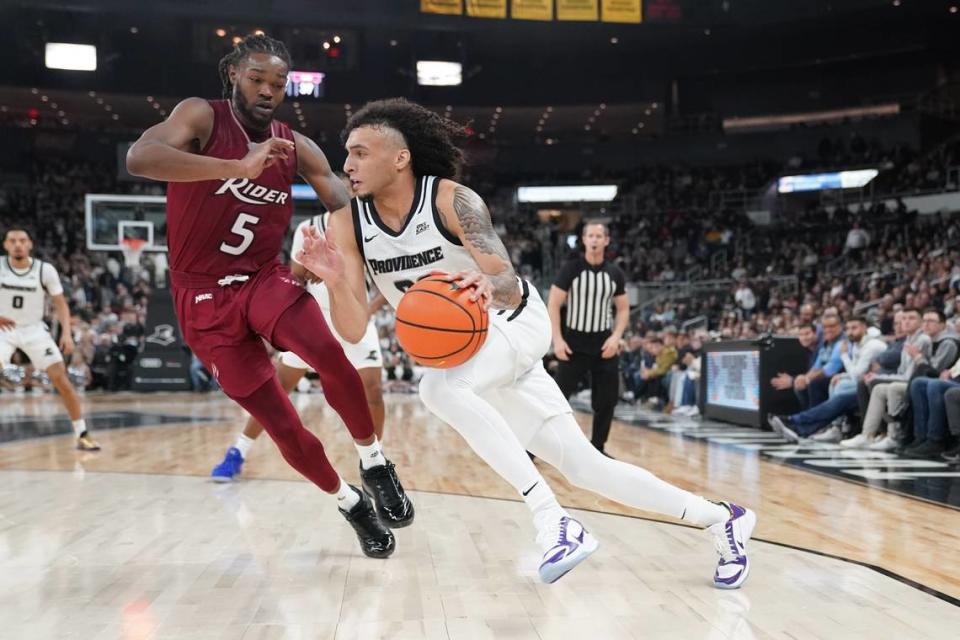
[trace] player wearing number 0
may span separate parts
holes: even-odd
[[[666,514],[710,529],[721,557],[713,579],[719,588],[737,588],[749,572],[745,546],[757,520],[753,512],[728,502],[711,502],[662,481],[643,469],[606,457],[591,445],[573,416],[568,402],[540,362],[551,343],[551,326],[546,308],[536,289],[517,277],[481,197],[456,181],[463,156],[454,144],[462,129],[424,108],[401,99],[369,103],[349,120],[343,134],[348,154],[344,167],[358,196],[349,207],[333,214],[326,237],[309,230],[297,260],[325,281],[330,292],[333,323],[345,338],[359,341],[368,320],[364,283],[364,268],[393,307],[397,306],[408,283],[439,269],[463,286],[474,287],[473,298],[489,308],[489,334],[481,349],[468,361],[454,368],[429,370],[421,380],[420,396],[431,412],[454,427],[480,457],[516,489],[531,510],[543,554],[539,575],[551,583],[590,555],[598,547],[596,539],[561,507],[525,450],[557,468],[571,483],[636,508]]]
[[[227,393],[263,425],[289,464],[324,491],[337,497],[339,509],[355,530],[365,555],[384,558],[394,552],[395,540],[387,528],[409,524],[414,511],[378,442],[358,374],[331,333],[318,306],[300,282],[277,258],[292,215],[291,184],[298,173],[313,187],[329,210],[345,205],[349,197],[317,145],[273,117],[283,99],[290,59],[283,43],[263,35],[246,37],[219,63],[226,99],[214,102],[192,97],[180,103],[167,120],[147,130],[128,152],[127,167],[132,174],[168,182],[167,213],[171,290],[185,340]],[[263,343],[264,338],[281,351],[294,351],[319,373],[329,404],[339,413],[353,437],[364,469],[383,467],[374,482],[376,508],[364,493],[344,482],[331,465],[319,440],[304,427],[282,387]]]
[[[69,355],[74,351],[70,314],[59,276],[53,265],[31,257],[33,245],[31,234],[23,227],[12,227],[5,232],[3,245],[6,253],[0,266],[0,367],[10,363],[14,352],[19,349],[26,353],[34,367],[45,371],[59,393],[70,417],[77,440],[76,448],[86,451],[98,451],[101,446],[90,436],[81,412],[80,401],[68,377],[60,350]],[[46,295],[53,299],[56,316],[62,328],[59,348],[43,321]]]

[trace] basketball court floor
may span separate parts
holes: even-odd
[[[623,410],[613,430],[609,450],[618,459],[638,463],[668,480],[709,497],[734,499],[756,509],[760,519],[751,548],[752,577],[740,591],[726,592],[711,587],[716,554],[705,532],[626,508],[568,486],[555,472],[543,467],[561,499],[595,532],[602,545],[592,558],[552,586],[537,581],[538,552],[527,510],[510,488],[473,455],[456,433],[429,415],[415,396],[388,395],[386,447],[418,509],[414,526],[396,532],[398,549],[388,561],[364,558],[334,502],[290,470],[267,438],[253,448],[241,482],[217,486],[207,476],[243,423],[242,411],[220,394],[92,394],[83,401],[104,450],[96,454],[75,452],[65,415],[54,397],[4,394],[0,400],[0,638],[18,639],[99,639],[528,638],[958,638],[960,627],[960,513],[948,485],[956,468],[908,468],[883,456],[854,459],[829,447],[814,451],[779,441],[771,434]],[[334,464],[349,481],[358,480],[356,456],[346,431],[320,395],[295,395],[295,405],[324,442]],[[933,491],[911,490],[913,480]]]

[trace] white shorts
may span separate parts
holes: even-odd
[[[359,343],[353,344],[343,339],[337,332],[332,323],[328,321],[329,328],[344,350],[345,354],[355,369],[374,368],[381,368],[383,363],[378,333],[372,318],[367,326],[367,330]],[[311,370],[310,366],[294,352],[283,352],[280,358],[281,362],[288,367],[304,370]],[[324,312],[325,318],[329,318],[328,313]]]
[[[63,362],[63,358],[58,346],[54,341],[46,326],[40,323],[23,326],[19,326],[9,331],[0,331],[0,361],[4,365],[9,364],[15,351],[19,349],[26,353],[34,367],[40,370],[44,370],[57,363]]]
[[[572,409],[556,382],[544,369],[542,360],[550,347],[552,336],[551,326],[546,306],[535,287],[528,285],[526,303],[520,313],[511,319],[514,311],[491,311],[489,335],[484,345],[467,363],[448,369],[425,369],[424,379],[437,375],[453,376],[464,375],[471,380],[475,378],[473,371],[496,372],[496,375],[483,374],[483,388],[475,389],[479,395],[490,402],[505,419],[523,445],[531,440],[546,420],[555,416],[571,413]]]

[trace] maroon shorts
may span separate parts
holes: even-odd
[[[185,341],[216,379],[229,397],[246,397],[276,374],[263,340],[271,341],[276,323],[285,311],[307,293],[286,266],[276,263],[264,267],[246,281],[223,286],[215,285],[199,288],[180,286],[171,287],[177,315]]]

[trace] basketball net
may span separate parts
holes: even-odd
[[[131,270],[133,280],[136,280],[139,275],[141,257],[146,244],[146,240],[133,238],[125,238],[121,240],[121,248],[124,258],[124,263],[127,268]]]

